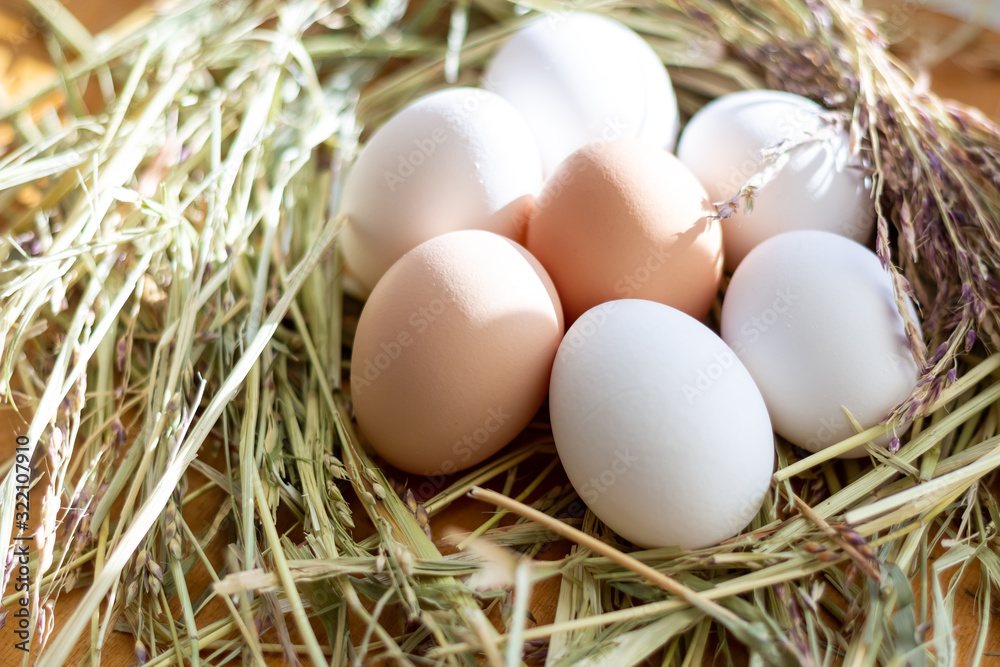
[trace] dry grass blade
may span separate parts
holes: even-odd
[[[305,279],[315,267],[339,231],[338,221],[332,220],[327,226],[327,230],[297,268],[292,278],[290,288],[275,305],[253,340],[248,343],[245,353],[204,411],[195,427],[173,454],[171,464],[164,472],[153,492],[139,509],[121,540],[108,558],[100,577],[92,583],[87,593],[54,641],[54,646],[39,663],[40,667],[63,664],[89,618],[118,579],[122,571],[155,520],[159,516],[187,467],[197,454],[199,448],[209,434],[216,420],[235,395],[260,353],[267,344]]]
[[[714,648],[728,659],[733,641],[747,644],[753,661],[796,664],[945,664],[958,654],[951,632],[958,577],[973,561],[981,565],[979,653],[986,645],[992,588],[1000,578],[996,544],[1000,507],[992,491],[1000,464],[1000,199],[1000,130],[982,115],[932,96],[888,53],[875,21],[848,0],[658,0],[652,3],[474,0],[411,3],[310,0],[181,0],[93,36],[54,1],[30,0],[44,22],[58,78],[0,112],[13,137],[0,155],[0,393],[24,415],[32,461],[54,480],[44,496],[62,530],[42,537],[34,596],[43,641],[59,591],[89,587],[58,633],[34,646],[38,665],[62,665],[78,638],[88,636],[94,664],[112,630],[132,633],[137,661],[152,665],[261,661],[266,652],[340,666],[385,660],[400,664],[635,664],[661,654],[665,665],[687,667]],[[552,488],[559,464],[543,417],[517,446],[421,494],[371,454],[355,431],[346,378],[359,303],[346,294],[337,244],[342,180],[370,131],[418,94],[450,84],[473,85],[494,49],[535,12],[570,8],[608,14],[641,33],[670,69],[684,114],[731,90],[768,86],[805,94],[850,120],[850,133],[870,164],[879,213],[876,249],[903,294],[920,304],[925,341],[908,328],[923,376],[917,391],[884,423],[809,456],[779,442],[778,465],[765,505],[742,536],[701,551],[635,549],[606,530],[568,484]],[[445,509],[469,494],[502,508],[470,535],[470,550],[444,556],[433,538]],[[13,462],[0,462],[0,581],[11,574],[15,475]],[[527,592],[540,577],[562,576],[555,621],[531,626]],[[903,424],[899,450],[848,462],[835,457]],[[191,501],[217,488],[227,497],[202,523],[190,515]],[[58,113],[36,116],[25,112],[57,90],[66,97]],[[545,543],[572,540],[570,555],[554,561],[536,560]],[[203,594],[187,586],[194,567],[205,566],[215,586]],[[95,85],[107,107],[90,116],[80,93]],[[227,616],[209,624],[200,614],[222,595]],[[475,554],[505,552],[506,570]],[[191,469],[209,481],[189,492]],[[500,590],[474,588],[492,576]]]
[[[688,604],[713,617],[741,640],[768,657],[770,664],[791,664],[789,658],[773,640],[745,622],[729,610],[717,603],[608,544],[600,541],[584,532],[556,520],[544,513],[527,506],[516,500],[495,492],[477,487],[470,491],[470,496],[501,507],[544,525],[563,537],[607,558],[619,565],[635,573],[653,585],[681,598]]]

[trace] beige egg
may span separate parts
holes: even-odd
[[[375,287],[360,316],[351,360],[351,392],[360,431],[374,449],[388,462],[404,471],[427,475],[450,473],[480,463],[508,443],[529,423],[545,399],[552,363],[564,331],[560,300],[544,268],[522,246],[496,234],[476,229],[448,233],[420,244],[394,264]]]
[[[447,232],[465,229],[485,229],[518,240],[518,206],[511,203],[536,193],[542,184],[541,163],[530,128],[510,102],[487,90],[461,87],[432,92],[407,105],[374,132],[360,152],[344,183],[341,211],[348,214],[341,245],[347,271],[369,292],[395,261],[422,242]]]
[[[717,292],[722,270],[722,232],[706,192],[690,171],[668,152],[631,140],[594,142],[570,155],[558,168],[538,196],[528,228],[527,246],[550,274],[560,296],[568,324],[599,303],[626,298],[646,299],[669,305],[699,319],[706,315]]]

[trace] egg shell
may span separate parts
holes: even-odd
[[[403,256],[381,279],[362,310],[354,342],[351,364],[351,394],[360,431],[385,460],[406,472],[428,475],[447,474],[480,463],[512,440],[533,418],[546,396],[551,365],[564,330],[558,296],[544,269],[523,247],[497,234],[466,229],[433,238]]]
[[[727,270],[734,270],[750,250],[764,240],[782,232],[806,229],[823,230],[839,234],[863,243],[871,237],[874,227],[874,205],[860,160],[851,154],[849,134],[830,127],[824,119],[825,109],[807,98],[781,91],[753,90],[729,94],[711,102],[693,116],[682,133],[677,152],[679,158],[699,178],[714,203],[730,200],[752,176],[760,186],[754,196],[752,213],[746,213],[741,204],[722,224]],[[763,153],[783,143],[791,149],[784,164],[768,177],[759,173]]]
[[[841,408],[846,407],[864,429],[876,425],[914,390],[918,373],[895,301],[891,277],[872,250],[839,235],[818,231],[797,231],[774,236],[750,252],[733,275],[724,299],[721,322],[722,337],[735,350],[755,380],[767,404],[776,432],[796,445],[815,453],[856,433]],[[860,446],[847,454],[852,457],[865,455],[867,450]]]
[[[523,226],[518,225],[519,208],[510,208],[507,215],[498,214],[520,198],[537,193],[542,183],[540,159],[530,129],[512,106],[496,94],[477,88],[455,88],[432,93],[408,105],[375,131],[360,152],[346,180],[341,210],[349,217],[341,242],[347,269],[368,291],[398,258],[422,242],[444,233],[461,229],[483,229],[516,239],[523,235]]]
[[[598,517],[621,536],[643,547],[678,546],[689,549],[706,547],[738,534],[757,514],[769,487],[774,461],[773,435],[765,404],[750,375],[723,341],[703,324],[673,308],[645,300],[609,301],[590,310],[571,326],[558,350],[552,373],[549,401],[553,435],[561,462],[576,491]]]
[[[625,138],[636,139],[657,148],[674,149],[679,124],[676,100],[667,71],[653,49],[635,32],[613,19],[584,12],[562,12],[540,16],[519,29],[495,54],[486,68],[483,85],[501,95],[515,106],[533,130],[542,158],[545,173],[550,174],[568,155],[592,141]]]
[[[589,308],[606,301],[625,298],[641,298],[665,303],[698,318],[706,316],[717,291],[723,268],[721,226],[709,216],[714,212],[700,183],[673,155],[632,140],[592,143],[568,157],[546,184],[536,202],[528,228],[527,247],[546,268],[557,287],[569,324]]]

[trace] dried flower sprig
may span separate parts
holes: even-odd
[[[877,216],[876,249],[885,267],[893,272],[901,313],[905,318],[913,352],[921,367],[922,383],[897,415],[909,420],[955,380],[959,355],[967,354],[981,336],[996,350],[1000,344],[1000,202],[996,194],[1000,168],[1000,127],[977,111],[938,98],[920,88],[913,75],[891,56],[875,22],[851,3],[812,1],[787,3],[786,11],[777,12],[767,3],[757,6],[741,2],[731,9],[723,3],[686,0],[680,4],[713,32],[725,32],[736,56],[761,71],[768,85],[809,97],[852,118],[851,131],[859,149],[873,166]],[[911,297],[921,308],[921,323],[913,322],[902,297]],[[766,22],[777,22],[767,34],[753,28]],[[798,36],[789,40],[772,40],[774,33]]]
[[[97,81],[107,108],[90,117],[76,98],[43,119],[24,113],[38,97],[0,111],[13,139],[0,156],[0,391],[32,419],[27,430],[36,468],[49,473],[37,566],[37,664],[58,666],[86,627],[93,627],[90,662],[98,665],[107,632],[122,627],[135,634],[134,659],[150,666],[240,658],[260,663],[265,652],[340,665],[385,659],[401,664],[540,661],[567,666],[600,655],[610,664],[635,664],[658,652],[671,665],[744,642],[755,655],[807,664],[925,661],[930,634],[938,657],[949,656],[955,588],[940,585],[945,572],[977,560],[984,570],[983,601],[1000,572],[993,548],[1000,510],[983,483],[1000,465],[998,318],[1000,131],[980,114],[935,98],[888,53],[874,21],[846,0],[666,0],[632,3],[475,0],[450,4],[305,0],[184,0],[150,19],[122,24],[97,39],[47,4],[60,77],[38,95]],[[492,50],[525,19],[524,9],[574,8],[608,13],[641,32],[670,67],[685,112],[724,92],[757,85],[783,88],[817,99],[846,128],[872,176],[879,214],[876,252],[921,310],[922,330],[908,329],[924,375],[916,394],[897,413],[913,424],[869,463],[832,458],[894,429],[880,425],[804,459],[780,444],[774,484],[762,510],[742,535],[708,550],[633,550],[606,529],[567,485],[551,485],[559,471],[546,425],[517,446],[418,497],[392,470],[371,459],[353,429],[341,372],[347,365],[358,305],[344,296],[337,246],[339,187],[361,136],[420,92],[451,83],[472,83]],[[496,517],[480,527],[468,550],[443,556],[434,538],[446,533],[442,510],[501,476],[506,498],[489,497],[521,516]],[[562,576],[554,622],[534,626],[524,603],[536,577]],[[5,463],[0,510],[0,582],[11,576],[12,478]],[[81,607],[71,612],[51,605],[58,590],[88,585]],[[564,559],[535,560],[545,545],[566,535],[578,542]],[[217,488],[224,499],[206,518],[191,517],[192,501]],[[202,564],[214,583],[208,591],[187,590],[188,574]],[[207,623],[199,613],[218,597],[230,615]],[[787,144],[763,155],[762,169],[779,164]],[[720,211],[753,200],[754,182]],[[60,633],[49,636],[55,613],[70,614]],[[189,492],[190,468],[209,481]],[[490,576],[501,589],[478,590]]]

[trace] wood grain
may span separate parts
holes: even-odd
[[[984,32],[955,53],[944,57],[928,71],[928,83],[939,93],[975,106],[994,118],[1000,118],[1000,36]],[[0,8],[0,106],[26,95],[52,81],[53,73],[37,23],[25,6],[4,6]],[[936,54],[928,44],[939,44],[959,27],[958,21],[914,9],[915,3],[879,2],[879,6],[889,18],[899,55],[908,62],[927,61]],[[979,625],[973,597],[979,586],[979,565],[973,564],[960,579],[955,608],[955,636],[960,649],[958,665],[967,665]],[[139,0],[66,0],[67,6],[93,34],[107,28],[138,7],[149,4]],[[488,518],[493,509],[472,500],[462,500],[434,519],[435,527],[451,526],[460,531],[472,530]],[[111,632],[101,654],[101,664],[113,667],[135,663],[133,639],[127,633]],[[530,608],[538,624],[552,622],[558,593],[558,579],[543,581],[534,590]],[[9,408],[0,409],[0,460],[6,460],[13,452],[15,436],[27,430],[22,418]],[[184,516],[196,529],[203,526],[223,499],[223,492],[215,490],[185,507]],[[0,633],[0,665],[14,665],[24,657],[14,647],[11,621]],[[58,629],[81,598],[83,587],[57,597],[55,625]],[[1000,633],[993,629],[986,644],[983,665],[1000,665]],[[211,584],[208,572],[199,565],[189,576],[189,587],[194,597]],[[199,626],[227,615],[224,605],[215,600],[198,617]],[[570,545],[556,542],[545,549],[538,557],[554,559],[567,554]],[[89,636],[79,641],[68,664],[78,664],[89,651]],[[224,562],[225,539],[215,540],[209,553],[214,562]],[[559,471],[546,480],[546,488],[567,482]],[[206,481],[198,473],[191,473],[190,488],[196,488]],[[283,665],[281,654],[269,654],[268,664]],[[222,465],[222,461],[209,455],[202,458],[212,465]],[[4,128],[0,125],[0,150],[5,142]],[[272,631],[264,636],[264,641],[275,641]],[[49,103],[58,104],[57,95]],[[171,610],[179,616],[177,605]]]

